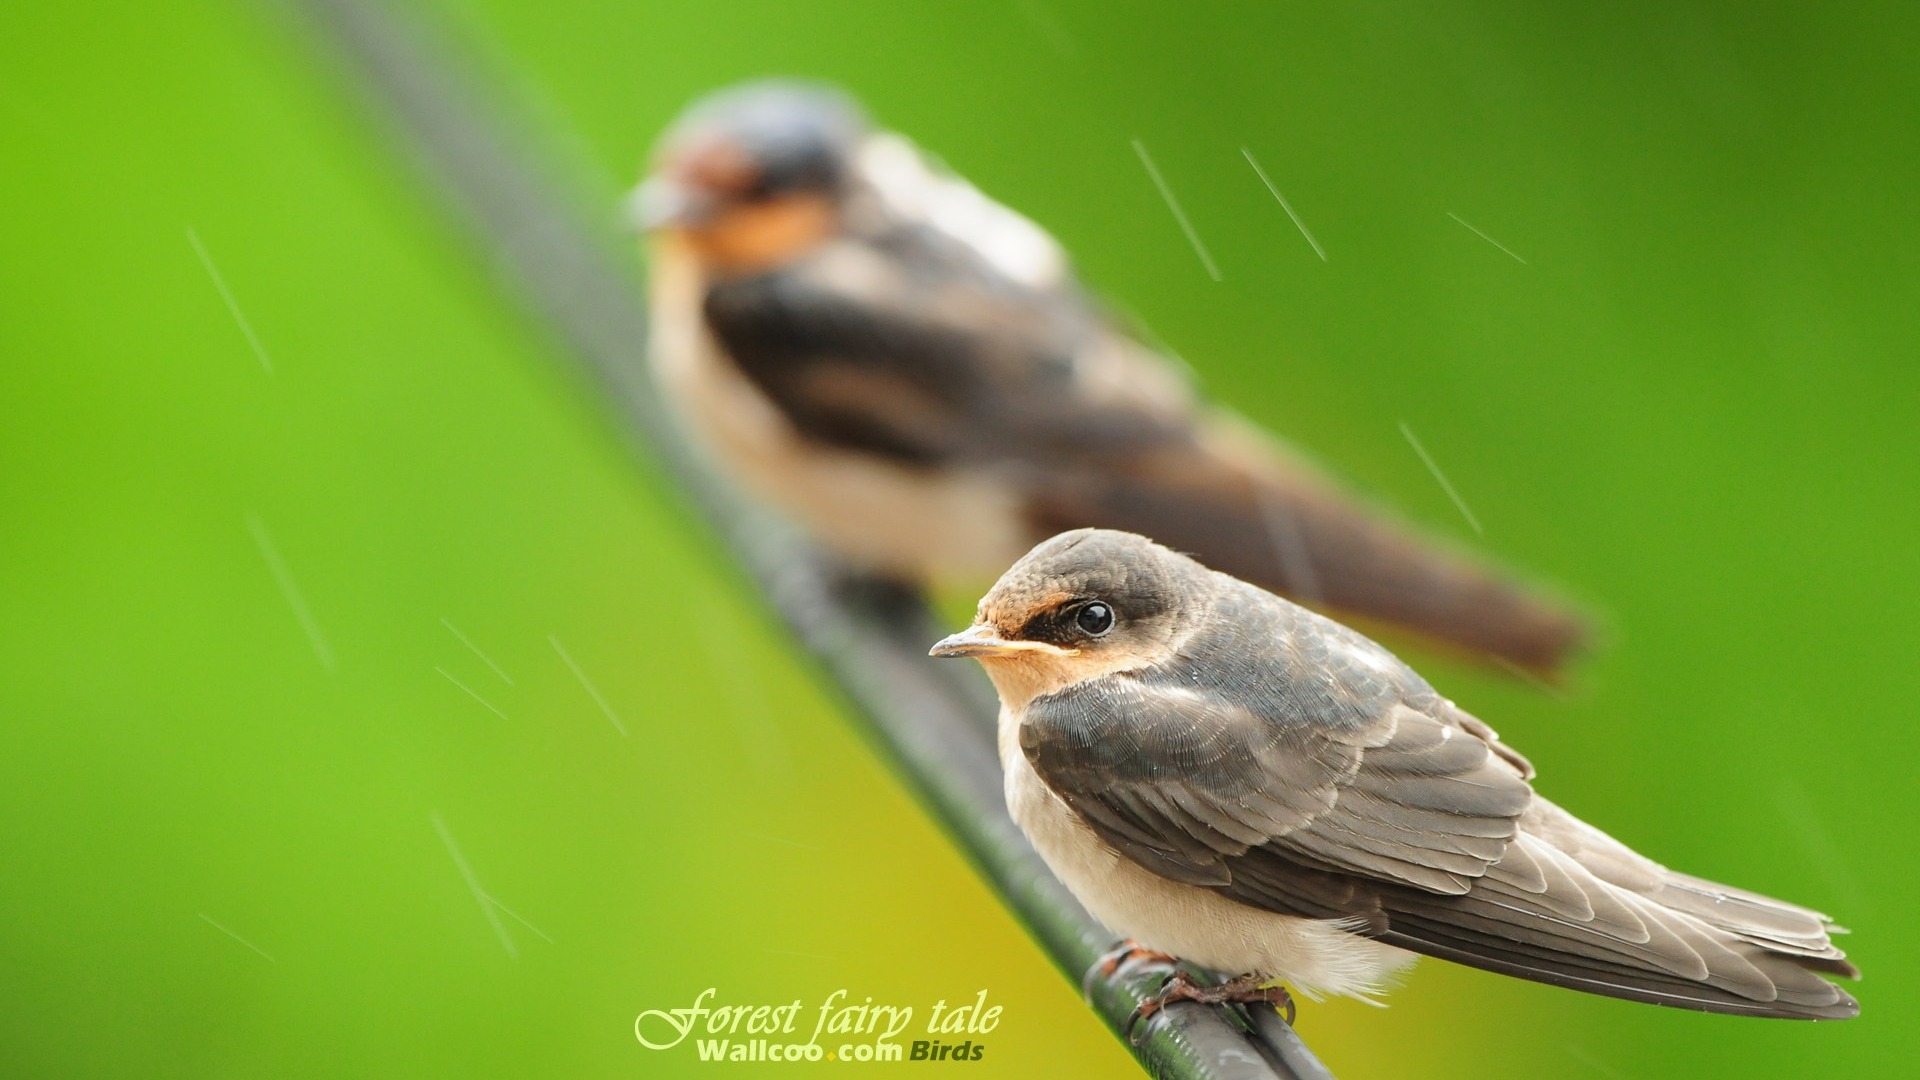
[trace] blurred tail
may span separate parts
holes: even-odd
[[[1043,535],[1085,525],[1130,530],[1192,555],[1211,567],[1315,607],[1387,623],[1552,677],[1587,635],[1581,621],[1566,609],[1536,597],[1488,567],[1453,552],[1340,491],[1308,465],[1283,457],[1261,437],[1223,420],[1199,442],[1161,448],[1066,480],[1030,501],[1030,516]]]

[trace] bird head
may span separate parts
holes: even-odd
[[[633,222],[650,232],[677,234],[708,264],[723,271],[752,272],[774,266],[823,242],[838,229],[846,198],[853,187],[856,157],[869,121],[854,102],[836,89],[814,84],[778,81],[754,83],[713,94],[692,106],[659,141],[648,178],[633,192],[628,205]]]
[[[1081,528],[1044,541],[1013,565],[981,600],[971,627],[937,642],[929,652],[933,657],[972,657],[980,660],[1010,705],[1094,677],[1151,665],[1168,657],[1211,607],[1208,571],[1193,560],[1133,533]]]

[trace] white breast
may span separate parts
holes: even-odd
[[[1017,724],[1002,711],[1000,747],[1009,810],[1047,864],[1089,912],[1117,935],[1230,975],[1256,973],[1275,979],[1309,999],[1333,994],[1369,1000],[1417,958],[1414,954],[1359,937],[1336,921],[1305,919],[1276,914],[1230,900],[1210,890],[1174,882],[1145,870],[1099,839],[1080,817],[1041,780],[1018,745]]]

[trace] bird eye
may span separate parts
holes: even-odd
[[[1075,624],[1085,634],[1095,637],[1103,636],[1112,630],[1115,621],[1112,609],[1104,603],[1094,601],[1081,606],[1075,616]]]

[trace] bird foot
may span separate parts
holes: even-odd
[[[1135,1029],[1143,1021],[1147,1021],[1173,1003],[1187,1001],[1205,1004],[1249,1004],[1262,1003],[1274,1006],[1291,1026],[1295,1017],[1295,1008],[1290,993],[1280,985],[1263,985],[1264,979],[1256,974],[1243,975],[1216,986],[1200,985],[1185,970],[1175,970],[1163,984],[1160,992],[1143,1000],[1129,1016],[1125,1029],[1130,1042],[1137,1046],[1147,1028]]]
[[[1100,956],[1084,975],[1082,986],[1084,1000],[1091,1005],[1092,990],[1096,981],[1111,977],[1123,968],[1135,963],[1144,963],[1172,968],[1177,962],[1177,958],[1167,953],[1145,948],[1131,939],[1123,939],[1116,946]]]

